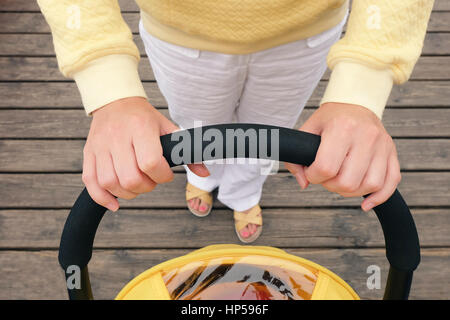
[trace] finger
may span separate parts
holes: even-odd
[[[195,163],[193,164],[189,164],[187,165],[190,170],[195,174],[201,177],[206,177],[210,175],[209,171],[205,165],[201,163]],[[163,120],[161,122],[160,135],[167,134],[177,131],[181,128],[178,127],[173,123],[169,120],[163,116]]]
[[[188,164],[187,166],[192,172],[201,177],[206,177],[210,175],[210,173],[206,166],[203,164]]]
[[[138,194],[126,190],[122,188],[118,179],[115,169],[113,165],[112,157],[109,152],[102,152],[96,156],[96,160],[97,180],[100,186],[104,189],[108,191],[117,197],[125,199],[131,199],[135,198]]]
[[[364,211],[367,211],[385,202],[394,192],[401,180],[400,167],[398,160],[397,155],[395,151],[393,151],[390,156],[386,173],[385,183],[382,189],[374,193],[369,196],[363,201],[361,206]]]
[[[331,128],[323,130],[321,141],[315,160],[309,167],[305,169],[305,174],[308,181],[315,184],[320,184],[337,176],[346,157],[351,145],[351,140],[352,138],[347,131]]]
[[[302,190],[303,190],[308,187],[309,183],[309,182],[306,177],[304,170],[305,170],[304,166],[296,164],[289,163],[285,163],[285,166],[296,179]]]
[[[316,121],[314,113],[300,128],[299,130],[301,131],[308,132],[314,134],[320,135],[322,130],[322,127],[320,122]]]
[[[168,134],[177,131],[181,129],[177,126],[171,121],[165,117],[160,113],[159,114],[160,118],[161,116],[160,126],[160,130],[159,134],[162,135]]]
[[[392,146],[385,146],[375,154],[364,178],[361,184],[361,195],[364,195],[376,192],[382,189],[385,183],[387,172],[388,163]]]
[[[144,193],[152,191],[157,184],[153,181],[146,175],[139,170],[134,150],[131,144],[120,145],[120,150],[112,150],[112,158],[114,167],[120,184],[123,189],[138,194]]]
[[[90,153],[85,153],[83,160],[83,170],[82,179],[86,187],[89,194],[94,201],[104,207],[112,211],[117,211],[119,207],[119,204],[116,198],[110,193],[101,187],[100,186],[97,181],[96,165],[95,158],[94,154]]]
[[[368,169],[374,154],[372,145],[364,142],[360,142],[350,148],[348,155],[342,164],[340,171],[336,177],[325,182],[323,185],[326,189],[332,192],[336,192],[346,197],[361,196],[366,193],[361,193],[361,189],[360,187]]]
[[[173,173],[162,154],[162,148],[158,132],[154,129],[148,128],[136,134],[133,138],[133,146],[135,151],[138,168],[156,183],[165,183],[173,180]]]

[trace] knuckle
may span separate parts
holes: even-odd
[[[370,125],[372,126],[367,126],[365,129],[365,141],[370,144],[372,145],[380,141],[379,139],[381,138],[381,133],[380,129],[376,126],[374,125]]]
[[[371,125],[367,125],[365,129],[368,136],[371,137],[379,137],[381,135],[381,131],[380,129],[377,125],[373,124]]]
[[[358,188],[359,186],[349,180],[341,180],[343,181],[339,181],[338,185],[339,191],[346,194],[350,194],[355,192],[360,188]]]
[[[99,177],[99,181],[98,181],[100,186],[105,189],[110,189],[116,186],[117,184],[117,182],[115,178],[111,176],[106,176],[102,177]]]
[[[147,159],[138,165],[141,171],[142,170],[144,172],[151,172],[157,169],[159,164],[159,159],[157,158],[151,158]]]
[[[342,116],[338,119],[337,120],[340,124],[341,129],[345,131],[346,132],[351,132],[356,128],[357,124],[357,122],[353,118],[346,116]]]
[[[135,176],[130,176],[123,179],[121,182],[122,187],[126,189],[127,190],[135,190],[139,188],[142,182],[142,180],[140,176],[138,175],[133,175]]]
[[[92,174],[85,171],[83,171],[82,176],[82,180],[85,185],[87,185],[91,183],[94,179],[93,175]]]
[[[328,178],[328,179],[333,177],[336,176],[336,175],[338,171],[332,163],[323,161],[324,162],[319,162],[316,167],[318,173],[323,177]]]
[[[383,187],[383,183],[382,181],[378,179],[378,180],[373,179],[368,181],[367,180],[366,187],[371,193],[374,192],[381,190]]]

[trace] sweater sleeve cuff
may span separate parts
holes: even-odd
[[[135,57],[125,54],[115,54],[102,57],[89,62],[86,67],[72,75],[79,89],[84,107],[88,116],[97,109],[109,103],[122,98],[139,96],[147,98],[138,73],[138,62]]]
[[[320,103],[321,104],[329,102],[353,104],[365,107],[375,113],[381,119],[385,107],[393,85],[393,77],[390,70],[379,70],[367,67],[361,64],[345,61],[340,61],[335,65],[331,74],[329,82],[324,95]]]

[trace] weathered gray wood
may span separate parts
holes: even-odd
[[[66,299],[63,276],[57,263],[56,252],[63,223],[70,207],[81,190],[82,140],[0,140],[0,202],[0,263],[2,270],[0,281],[0,299],[36,298]],[[0,6],[0,67],[0,138],[84,138],[88,131],[90,119],[85,116],[75,83],[65,81],[58,70],[51,37],[48,28],[35,1],[23,0],[2,0]],[[387,266],[383,250],[373,248],[383,246],[382,234],[373,212],[367,214],[358,209],[359,199],[344,199],[313,185],[302,193],[289,173],[282,171],[279,175],[269,177],[264,189],[262,201],[265,229],[256,245],[272,245],[291,248],[290,252],[313,260],[330,268],[345,279],[365,298],[381,298],[382,290],[369,291],[366,286],[367,266],[377,263],[382,269],[382,283],[386,280]],[[126,282],[150,266],[189,251],[175,248],[194,248],[215,243],[238,243],[232,226],[231,211],[216,201],[214,213],[206,219],[197,219],[185,210],[184,192],[185,176],[177,167],[174,182],[159,186],[155,192],[131,201],[121,201],[123,206],[136,209],[124,209],[116,214],[106,214],[94,246],[108,250],[96,250],[90,267],[95,298],[113,298]],[[403,137],[450,137],[449,81],[450,53],[450,0],[436,0],[429,25],[423,53],[411,77],[414,81],[394,89],[389,102],[390,109],[385,112],[385,124],[391,134],[403,138],[396,141],[403,170],[449,170],[449,139],[412,139]],[[413,210],[423,247],[422,263],[415,275],[411,297],[417,299],[450,299],[450,235],[447,231],[450,226],[450,172],[405,172],[400,189]],[[139,69],[151,102],[167,116],[166,103],[156,86],[149,62],[143,58]],[[131,0],[119,0],[123,12],[123,16],[136,34],[139,16],[137,4]],[[316,107],[323,93],[327,81],[321,81],[307,107]],[[298,123],[302,123],[314,110],[306,109]],[[135,34],[135,41],[143,55],[142,40]],[[45,110],[49,108],[78,110]],[[25,110],[38,107],[44,110]],[[128,250],[139,247],[146,250]]]
[[[67,208],[72,206],[82,188],[81,174],[0,174],[0,208]],[[268,177],[263,192],[261,203],[262,207],[294,207],[327,206],[337,207],[344,206],[358,206],[362,201],[358,198],[344,198],[336,194],[328,192],[320,186],[314,185],[305,190],[301,191],[294,177],[288,173],[281,173]],[[405,172],[399,189],[410,206],[450,206],[450,172]],[[175,173],[174,181],[160,185],[152,192],[138,197],[132,200],[121,200],[122,206],[137,208],[185,208],[184,196],[186,179],[185,174]],[[223,207],[217,200],[214,205]]]
[[[0,138],[85,138],[88,134],[91,118],[86,116],[84,110],[0,110]],[[450,113],[450,109],[424,109],[388,109],[385,111],[383,121],[386,128],[391,135],[395,137],[450,137],[450,122],[448,121]],[[314,109],[305,109],[296,125],[297,129],[313,113]],[[169,117],[168,109],[159,109],[165,117]]]
[[[2,98],[0,102],[0,108],[11,108],[9,107],[20,108],[34,107],[45,108],[51,107],[62,108],[81,108],[81,99],[76,84],[71,82],[67,83],[38,83],[16,82],[4,82],[0,84],[0,95]],[[145,83],[144,86],[147,94],[150,98],[151,103],[156,106],[168,106],[159,90],[156,83]]]
[[[55,57],[0,57],[0,81],[69,81],[59,72],[57,62]],[[421,57],[415,67],[410,80],[448,80],[450,72],[450,56],[437,56],[435,57]],[[139,65],[139,73],[143,81],[154,81],[155,79],[150,64],[146,59],[143,59]],[[328,70],[325,74],[322,79],[329,80],[330,71]]]
[[[39,12],[40,10],[37,1],[23,0],[1,0],[0,12],[28,11],[35,12]],[[129,11],[138,12],[139,8],[134,0],[118,0],[120,6],[122,11]],[[446,1],[444,0],[437,0],[440,1]]]
[[[0,13],[0,24],[2,27],[1,33],[50,33],[50,28],[46,21],[44,17],[40,12],[30,13],[29,12],[25,13],[22,12],[18,13]],[[138,26],[140,18],[140,13],[123,13],[122,16],[124,20],[128,25],[133,33],[139,33]],[[442,13],[437,13],[438,15],[442,15]]]
[[[0,140],[0,172],[81,172],[82,168],[82,151],[85,141],[80,140]],[[401,166],[402,170],[450,170],[449,152],[450,148],[450,139],[395,139]],[[177,167],[173,169],[181,172],[182,169]],[[284,170],[284,166],[280,169]]]
[[[187,209],[157,210],[153,209],[143,210],[124,209],[117,213],[110,213],[105,216],[97,233],[95,244],[96,248],[194,248],[208,244],[238,242],[234,229],[231,210],[217,209],[207,218],[199,219],[190,214]],[[373,213],[366,213],[358,209],[316,209],[263,209],[264,230],[256,245],[271,245],[279,247],[347,247],[384,247],[383,235],[377,219]],[[28,249],[33,248],[57,249],[68,210],[0,210],[0,248]],[[450,245],[450,233],[445,231],[450,229],[450,209],[414,209],[412,211],[420,236],[421,246],[435,246],[442,247]]]
[[[82,108],[81,100],[75,83],[46,82],[0,82],[0,108]],[[388,102],[388,106],[399,107],[446,107],[450,105],[447,92],[450,92],[450,81],[411,81],[399,86],[395,86],[391,94]],[[143,84],[151,103],[158,107],[168,106],[160,92],[156,83],[152,82]],[[322,97],[327,84],[327,81],[321,81],[313,93],[306,105],[310,107],[318,105]]]
[[[51,34],[0,34],[0,55],[40,56],[54,56],[54,51]],[[428,33],[425,39],[423,51],[423,55],[449,55],[450,39],[450,33]],[[135,34],[133,37],[140,51],[141,55],[145,55],[142,42],[139,36]],[[21,45],[17,45],[19,42]]]
[[[0,263],[2,267],[2,277],[0,277],[0,299],[67,299],[64,276],[57,262],[57,252],[44,250],[35,252],[13,251],[0,251]],[[288,249],[289,253],[300,256],[325,266],[337,274],[351,285],[363,299],[381,299],[388,270],[388,264],[384,256],[384,249],[347,249],[343,250],[333,249]],[[152,266],[167,260],[191,252],[187,250],[101,250],[94,252],[93,258],[89,266],[94,297],[98,299],[113,299],[123,286],[134,277]],[[415,273],[410,298],[415,299],[450,299],[450,279],[449,275],[450,251],[447,247],[440,249],[422,249],[422,260],[421,264]],[[369,290],[366,285],[368,276],[366,268],[372,264],[381,267],[382,289]]]
[[[49,33],[50,29],[42,14],[40,13],[0,13],[0,23],[2,27],[0,31],[2,33]],[[432,12],[427,29],[428,32],[445,32],[450,31],[450,12]],[[138,26],[140,18],[140,13],[123,13],[122,16],[124,20],[130,28],[133,33],[139,33],[139,29]]]

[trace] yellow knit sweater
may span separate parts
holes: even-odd
[[[223,0],[219,1],[197,0],[136,0],[141,9],[141,14],[145,29],[160,39],[183,46],[231,54],[246,54],[309,37],[331,28],[342,20],[348,8],[348,0]],[[354,0],[345,36],[331,48],[327,62],[332,71],[329,83],[321,103],[338,102],[362,105],[381,117],[393,84],[407,81],[420,54],[434,0]],[[132,34],[122,18],[117,0],[38,0],[39,5],[52,31],[55,49],[60,69],[65,76],[74,78],[79,88],[85,109],[89,113],[117,99],[134,96],[146,96],[137,71],[139,52],[132,39]]]

